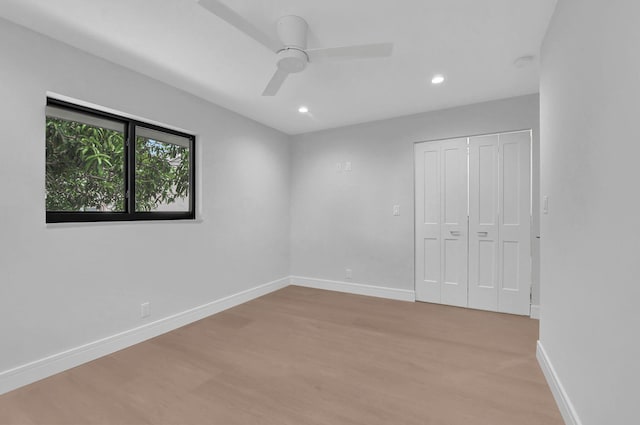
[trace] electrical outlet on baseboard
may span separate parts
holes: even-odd
[[[345,271],[345,278],[348,279],[352,279],[352,269],[348,268],[346,268]]]

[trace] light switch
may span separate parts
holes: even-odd
[[[346,161],[348,162],[345,162],[344,170],[347,171],[352,171],[352,165],[350,161]]]
[[[545,195],[543,198],[543,214],[547,215],[549,210],[548,201],[548,196]]]
[[[394,205],[393,208],[393,216],[399,216],[400,214],[400,206],[398,205]]]
[[[343,163],[339,162],[337,163],[336,164],[336,172],[341,172],[342,170],[342,164]]]

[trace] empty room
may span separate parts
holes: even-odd
[[[352,0],[0,0],[0,112],[2,127],[0,174],[0,424],[526,425],[632,425],[640,423],[636,405],[640,395],[640,254],[638,136],[633,136],[640,114],[640,2],[629,0]]]

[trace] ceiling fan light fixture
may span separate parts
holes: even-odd
[[[298,108],[298,112],[302,114],[305,114],[309,112],[309,110],[307,106],[301,106]]]
[[[437,74],[433,76],[431,82],[433,85],[437,85],[441,84],[445,81],[445,77],[441,74]]]
[[[303,71],[306,67],[308,60],[307,54],[303,51],[296,48],[285,48],[277,53],[278,57],[277,67],[284,72],[289,73],[297,73]]]

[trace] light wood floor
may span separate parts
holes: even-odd
[[[538,321],[520,317],[427,304],[395,301],[296,287],[289,287],[156,338],[12,392],[0,397],[0,424],[146,424],[339,425],[344,424],[391,425],[559,425],[563,423],[534,356],[538,331]]]

